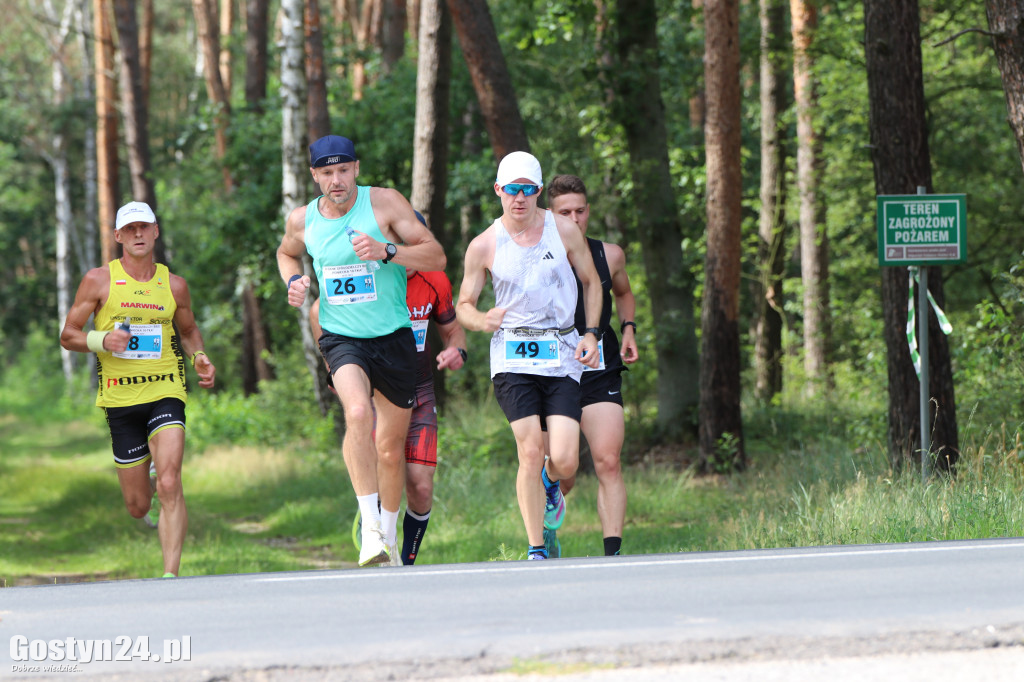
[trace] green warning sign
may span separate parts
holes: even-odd
[[[964,194],[938,195],[881,195],[877,196],[878,242],[879,264],[883,266],[914,265],[934,265],[960,263],[966,262],[966,202]]]

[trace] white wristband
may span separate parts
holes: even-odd
[[[87,332],[87,346],[90,351],[97,353],[106,352],[106,350],[103,346],[104,338],[111,332],[107,331],[94,331]]]

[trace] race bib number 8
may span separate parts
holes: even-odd
[[[111,355],[115,357],[132,360],[141,359],[160,359],[162,349],[162,326],[158,324],[131,324],[130,329],[131,336],[126,350],[122,352],[116,352]]]
[[[559,366],[559,342],[557,336],[552,333],[540,335],[523,334],[507,329],[504,333],[504,357],[506,370],[510,370],[526,368],[555,368]]]
[[[351,265],[337,266],[324,266],[322,271],[325,283],[327,302],[332,305],[342,305],[373,301],[377,300],[374,274],[368,271],[368,266],[364,263]]]

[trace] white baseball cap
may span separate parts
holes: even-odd
[[[516,151],[508,154],[500,162],[497,173],[496,182],[499,186],[511,183],[520,178],[525,178],[539,186],[543,186],[542,173],[540,163],[533,155],[523,151]]]
[[[136,222],[156,223],[156,218],[154,213],[147,203],[135,201],[124,205],[117,211],[115,225],[115,230],[120,230],[126,225]]]

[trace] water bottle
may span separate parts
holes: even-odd
[[[367,271],[372,273],[381,267],[379,261],[360,261],[365,263],[367,267]],[[346,234],[348,237],[351,244],[353,240],[358,234],[350,225],[345,228]]]

